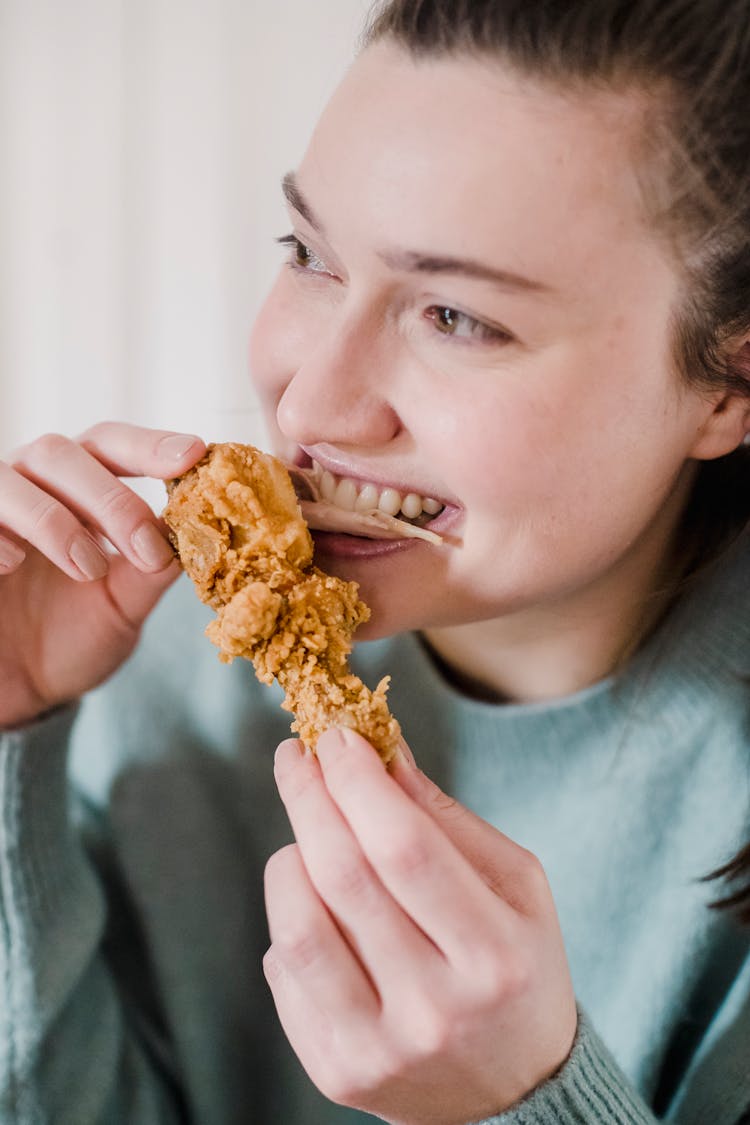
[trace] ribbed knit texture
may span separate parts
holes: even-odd
[[[25,731],[0,737],[0,1122],[4,1125],[59,1125],[176,1123],[171,1094],[136,1039],[123,1040],[122,1006],[100,958],[95,956],[105,929],[104,897],[69,819],[65,748],[75,713],[72,707]]]
[[[289,729],[278,691],[258,686],[247,663],[222,666],[201,631],[209,615],[181,582],[149,621],[140,650],[111,683],[91,695],[81,710],[55,713],[27,730],[0,736],[0,1125],[163,1125],[184,1119],[201,1125],[344,1125],[371,1119],[327,1103],[303,1074],[278,1025],[260,964],[267,941],[261,878],[267,856],[291,838],[272,778],[272,750]],[[415,636],[360,647],[355,665],[370,684],[391,673],[391,700],[420,766],[447,790],[541,858],[554,893],[581,1011],[576,1046],[557,1075],[488,1125],[650,1125],[658,1119],[685,1125],[736,1125],[750,1104],[750,940],[729,917],[706,909],[719,888],[699,881],[750,837],[750,584],[745,545],[678,608],[624,674],[553,704],[495,706],[465,698],[446,683]],[[69,768],[70,802],[66,774],[68,736],[75,721]]]
[[[558,1075],[541,1086],[511,1112],[486,1120],[482,1125],[547,1125],[552,1121],[562,1125],[589,1125],[593,1122],[617,1122],[621,1125],[652,1125],[656,1119],[646,1107],[637,1092],[624,1081],[622,1073],[607,1049],[597,1036],[584,1013],[580,1013],[577,1038],[569,1059]]]

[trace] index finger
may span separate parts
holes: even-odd
[[[457,966],[471,967],[479,951],[508,937],[516,919],[510,907],[491,892],[480,876],[438,825],[388,774],[374,749],[354,731],[333,728],[318,739],[317,752],[328,791],[351,828],[370,864],[395,900],[446,957]]]
[[[206,443],[196,435],[137,426],[129,423],[103,422],[88,429],[78,437],[79,443],[93,456],[115,475],[123,477],[146,476],[164,480],[180,475],[195,464],[206,452]]]
[[[309,879],[359,958],[381,996],[403,989],[401,964],[407,955],[413,966],[410,975],[423,974],[435,950],[384,887],[364,855],[348,824],[331,798],[324,781],[319,761],[312,754],[300,754],[301,743],[286,739],[278,748],[275,760],[275,773],[280,794],[288,814]]]

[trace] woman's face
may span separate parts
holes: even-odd
[[[369,635],[549,612],[555,615],[611,597],[627,598],[659,564],[689,485],[692,455],[711,405],[680,382],[670,358],[670,319],[680,282],[666,252],[645,221],[633,155],[639,118],[637,104],[615,94],[565,95],[517,77],[499,65],[454,59],[415,61],[397,47],[377,44],[359,58],[326,109],[298,172],[286,185],[294,245],[257,322],[250,347],[252,371],[279,455],[299,460],[301,450],[338,478],[440,501],[446,507],[435,523],[445,538],[442,546],[411,540],[389,543],[342,536],[317,539],[317,559],[324,568],[357,581],[374,612]]]

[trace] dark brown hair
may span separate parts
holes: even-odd
[[[750,0],[385,0],[374,7],[362,40],[364,47],[383,38],[392,40],[415,56],[464,56],[502,60],[531,78],[569,89],[595,88],[645,94],[642,163],[644,203],[655,231],[669,241],[683,280],[681,302],[673,317],[673,350],[676,367],[687,383],[706,391],[726,390],[750,396],[750,345],[742,345],[750,330]],[[719,554],[748,523],[750,448],[743,446],[728,455],[702,465],[683,520],[680,553],[687,572],[693,573]],[[728,879],[729,894],[717,904],[734,907],[750,923],[750,845],[710,877]]]

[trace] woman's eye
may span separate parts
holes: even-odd
[[[487,324],[451,307],[434,305],[426,310],[425,317],[432,322],[441,334],[455,338],[489,343],[510,342],[513,337],[507,331]]]
[[[296,236],[291,234],[275,239],[279,244],[290,247],[291,252],[287,263],[293,268],[318,273],[326,273],[330,272],[320,258]]]

